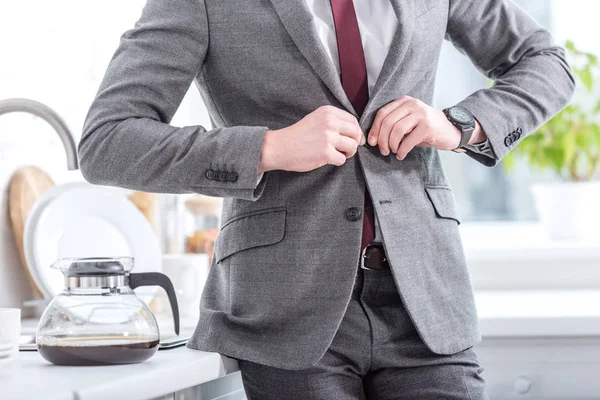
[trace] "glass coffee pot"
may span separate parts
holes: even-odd
[[[134,263],[133,257],[120,258],[74,258],[57,260],[51,267],[61,271],[65,276],[65,290],[53,299],[44,312],[37,327],[36,340],[39,353],[47,360],[57,365],[103,365],[139,363],[153,356],[158,349],[160,336],[157,321],[148,306],[132,290],[141,286],[159,286],[165,289],[169,299],[174,319],[175,332],[179,335],[179,312],[175,293],[172,283],[166,275],[154,272],[142,273],[131,273]]]

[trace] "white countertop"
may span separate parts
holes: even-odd
[[[467,256],[470,261],[482,260],[486,261],[493,260],[500,262],[512,262],[516,260],[529,261],[559,261],[569,263],[582,260],[592,262],[596,266],[600,266],[600,236],[594,240],[573,239],[555,240],[548,237],[546,232],[542,225],[536,222],[511,222],[469,222],[461,224],[460,229],[461,235]]]
[[[238,370],[236,361],[218,354],[192,350],[184,347],[158,351],[152,358],[142,363],[122,366],[78,367],[55,366],[47,362],[36,352],[20,352],[17,360],[9,367],[2,366],[0,370],[0,399],[5,400],[45,399],[54,400],[136,399],[143,400],[157,397],[202,384]],[[483,341],[487,338],[559,337],[578,337],[589,336],[600,337],[600,290],[552,290],[476,291],[475,295]],[[24,329],[29,332],[33,326],[29,320]]]
[[[2,366],[0,373],[0,397],[4,400],[30,400],[34,399],[67,400],[102,400],[111,399],[146,400],[196,386],[223,376],[237,370],[237,362],[216,353],[209,353],[180,347],[174,349],[158,351],[153,357],[143,363],[127,365],[90,367],[70,367],[53,365],[47,362],[35,351],[19,353],[19,357],[9,366]]]
[[[520,290],[476,291],[475,296],[481,331],[483,338],[490,337],[570,337],[593,336],[600,337],[600,289],[575,289],[573,290]]]
[[[109,399],[146,400],[165,395],[202,384],[239,370],[237,361],[219,354],[194,350],[182,346],[177,348],[160,350],[149,360],[136,364],[108,366],[80,367],[56,366],[43,359],[37,351],[20,351],[17,359],[8,366],[0,366],[0,400],[82,400]],[[167,338],[174,335],[170,314],[157,314],[158,323]],[[37,321],[30,318],[22,321],[22,334],[31,334],[35,332]],[[190,336],[195,326],[195,322],[183,317],[181,337]]]

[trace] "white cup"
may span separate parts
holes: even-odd
[[[203,289],[208,276],[209,266],[209,258],[208,254],[168,254],[163,255],[162,264],[163,271],[172,281],[177,297],[181,317],[196,322],[199,315],[199,304]]]
[[[0,365],[12,359],[16,358],[19,350],[19,343],[21,331],[21,310],[14,308],[0,308]]]

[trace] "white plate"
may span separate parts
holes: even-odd
[[[105,257],[130,256],[135,258],[135,268],[133,272],[161,272],[161,255],[157,238],[148,222],[143,215],[127,198],[124,194],[109,188],[90,186],[86,188],[80,187],[59,194],[40,207],[28,220],[25,231],[26,243],[29,248],[26,255],[36,274],[43,293],[48,297],[54,297],[64,289],[64,278],[61,272],[49,267],[56,259],[70,257]],[[154,295],[156,288],[141,288],[135,290],[144,300],[149,301]]]
[[[5,344],[0,345],[0,353],[8,352],[15,348],[15,343],[11,342],[8,342]]]
[[[34,258],[33,231],[30,225],[34,226],[37,222],[37,219],[46,205],[62,194],[72,190],[83,189],[87,189],[94,186],[85,182],[71,182],[61,185],[51,187],[42,194],[35,203],[28,215],[24,232],[24,252],[27,263],[26,266],[38,289],[43,293],[41,280],[37,273],[37,268],[34,267],[33,262]]]

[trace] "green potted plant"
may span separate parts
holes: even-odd
[[[553,183],[539,183],[532,186],[532,191],[540,220],[547,229],[551,238],[577,238],[600,237],[597,232],[600,225],[600,182],[596,180],[600,162],[600,64],[597,56],[577,49],[572,41],[567,41],[566,46],[568,59],[577,81],[577,90],[573,100],[568,106],[537,131],[523,140],[518,147],[505,158],[504,164],[509,170],[513,168],[517,158],[524,158],[532,168],[539,170],[549,170],[562,179]]]

